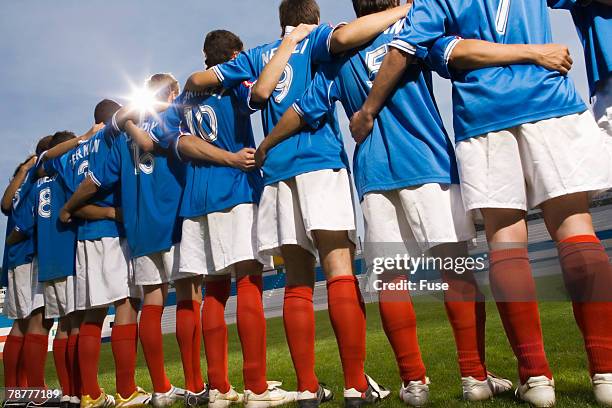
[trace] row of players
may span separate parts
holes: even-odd
[[[603,129],[608,127],[610,57],[603,41],[610,30],[610,9],[605,0],[587,4],[577,1],[481,0],[466,8],[459,0],[423,1],[401,7],[396,0],[353,0],[358,20],[335,28],[319,24],[319,9],[314,0],[284,0],[279,7],[283,39],[243,52],[241,40],[227,31],[210,32],[204,46],[208,71],[193,73],[180,96],[177,81],[169,74],[154,75],[146,84],[161,102],[171,103],[162,113],[140,117],[139,112],[106,100],[96,108],[96,122],[107,126],[77,139],[64,131],[40,142],[39,157],[21,167],[4,197],[14,197],[10,219],[7,312],[17,319],[5,347],[6,385],[17,386],[24,372],[29,386],[44,386],[45,318],[60,317],[60,329],[54,343],[56,365],[64,393],[83,407],[165,405],[183,397],[189,404],[272,406],[294,401],[307,408],[331,400],[331,391],[320,385],[314,370],[314,319],[312,297],[317,254],[328,279],[329,313],[337,340],[344,374],[346,406],[359,406],[385,398],[390,392],[365,374],[365,310],[353,269],[355,219],[347,161],[333,105],[340,100],[351,119],[351,132],[358,143],[353,162],[354,178],[366,221],[366,244],[403,243],[408,254],[466,255],[466,242],[475,236],[471,213],[481,211],[491,251],[490,282],[505,330],[518,362],[520,384],[516,395],[535,406],[552,406],[555,401],[553,376],[545,355],[534,287],[527,251],[526,209],[541,207],[549,232],[558,245],[563,273],[585,343],[596,400],[612,406],[612,330],[604,324],[612,315],[607,290],[612,282],[612,272],[605,250],[595,236],[588,208],[590,196],[612,186],[608,140],[566,75],[573,63],[565,47],[551,44],[548,6],[571,8],[585,45],[592,93],[596,95]],[[512,387],[511,382],[488,373],[484,356],[484,304],[473,275],[442,271],[449,288],[445,303],[456,341],[464,397],[471,401],[487,399]],[[379,305],[384,328],[393,348],[402,380],[399,396],[407,405],[422,406],[429,397],[429,381],[419,352],[414,311],[408,293],[381,292]],[[283,255],[288,273],[282,318],[298,381],[297,393],[285,391],[266,379],[265,341],[261,273],[272,255]],[[185,377],[185,392],[170,384],[164,371],[160,321],[169,281],[177,288],[177,335]],[[227,333],[223,317],[232,275],[236,276],[238,295],[237,318],[244,359],[244,396],[232,389],[227,374]],[[112,399],[97,384],[101,326],[110,304],[117,310],[111,338],[116,367],[117,395]],[[453,81],[456,148],[445,133],[432,93],[431,70]],[[138,332],[154,387],[152,396],[135,385],[134,372]],[[249,115],[261,110],[266,139],[255,151]],[[202,381],[199,358],[201,327],[208,365],[208,386]],[[144,290],[144,305],[137,325],[138,289]],[[202,274],[207,288],[200,316]]]

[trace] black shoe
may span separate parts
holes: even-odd
[[[297,403],[300,408],[317,408],[320,404],[328,402],[332,400],[334,396],[332,391],[324,387],[324,384],[319,384],[319,387],[316,393],[312,393],[308,391],[298,392],[298,396]]]
[[[365,405],[376,403],[390,395],[390,391],[383,386],[378,384],[370,377],[366,375],[366,379],[368,383],[368,389],[362,393],[353,388],[348,390],[344,389],[344,399],[346,408],[359,408]]]
[[[195,393],[185,390],[184,400],[186,405],[189,407],[195,407],[202,406],[208,404],[209,400],[209,389],[206,384],[205,389],[198,393]]]

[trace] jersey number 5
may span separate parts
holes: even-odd
[[[371,87],[376,75],[380,69],[382,65],[383,61],[385,57],[388,52],[388,48],[386,44],[366,53],[365,59],[366,65],[368,69],[368,75],[369,79],[368,83],[370,87]]]
[[[511,0],[500,0],[497,11],[496,18],[496,30],[499,34],[504,35],[506,31],[509,15],[510,7]]]

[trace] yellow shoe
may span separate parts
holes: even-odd
[[[89,395],[82,395],[80,403],[81,408],[107,408],[114,407],[115,401],[113,397],[105,393],[102,388],[100,396],[96,399],[91,398]]]
[[[147,392],[140,387],[137,387],[135,391],[129,397],[125,399],[120,396],[122,395],[116,394],[115,398],[115,408],[125,408],[129,407],[132,408],[139,407],[143,407],[147,405],[151,399],[151,394]]]

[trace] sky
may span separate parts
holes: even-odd
[[[247,48],[275,40],[280,34],[277,12],[280,0],[86,0],[0,1],[0,187],[4,189],[16,166],[33,151],[38,138],[61,130],[69,130],[81,135],[91,127],[93,120],[93,108],[100,99],[111,98],[123,101],[134,86],[141,85],[146,77],[157,72],[172,72],[182,84],[190,73],[203,67],[201,47],[205,34],[213,29],[227,29],[239,35]],[[569,12],[551,10],[554,40],[569,46],[575,62],[570,74],[585,100],[588,94],[582,51]],[[354,16],[351,0],[319,0],[323,22],[335,23],[352,20]],[[437,102],[448,130],[452,133],[450,83],[436,77],[434,84]],[[343,112],[339,111],[347,151],[351,156],[355,146],[348,131],[348,121]],[[258,114],[253,116],[257,141],[263,137]],[[360,210],[358,216],[358,232],[363,237],[363,222]],[[5,229],[6,218],[0,215],[0,228]],[[5,236],[0,233],[0,246]]]

